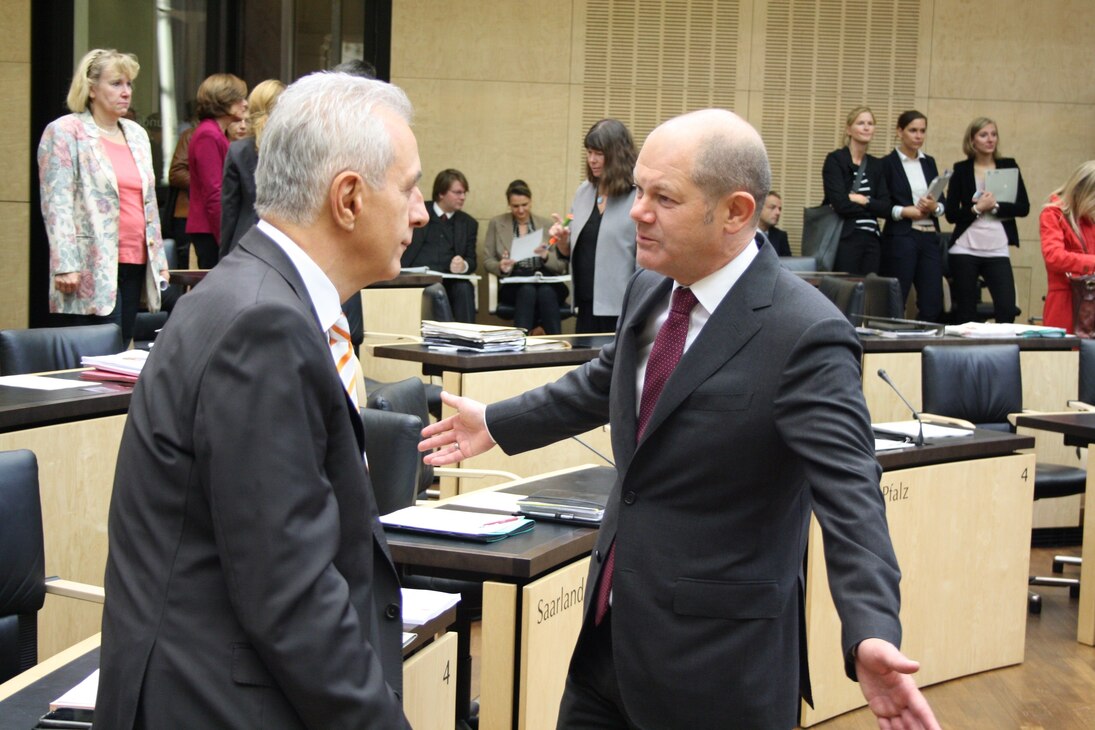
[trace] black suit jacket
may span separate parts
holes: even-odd
[[[784,256],[788,257],[792,255],[788,237],[785,231],[774,226],[767,231],[763,232],[758,230],[758,234],[762,234],[765,238],[772,246],[778,256]],[[760,242],[758,238],[758,247]]]
[[[106,728],[327,728],[406,727],[401,705],[401,613],[399,587],[362,459],[362,425],[344,390],[304,285],[291,262],[278,246],[255,228],[240,241],[239,248],[178,304],[156,344],[133,395],[119,454],[109,520],[109,547],[96,726]]]
[[[893,150],[883,158],[883,172],[890,195],[891,206],[911,206],[916,204],[903,164],[897,150]],[[897,221],[892,219],[892,209],[886,216],[886,222],[883,233],[885,237],[910,233],[913,221],[903,218]],[[933,158],[926,155],[919,159],[928,186],[938,175],[938,168]],[[937,233],[940,229],[938,218],[934,216],[930,219]],[[945,212],[945,195],[941,195],[937,203],[943,203]]]
[[[951,239],[952,243],[956,242],[977,217],[974,207],[973,195],[977,191],[973,160],[967,159],[955,163],[947,195],[950,202],[945,211],[947,220],[955,226]],[[1018,189],[1015,203],[999,203],[999,216],[1006,234],[1009,245],[1019,246],[1019,235],[1014,218],[1028,216],[1030,205],[1022,176],[1020,171]],[[1019,169],[1016,161],[1011,158],[1001,158],[995,161],[998,169]]]
[[[864,206],[854,203],[848,199],[853,178],[859,166],[853,163],[849,147],[843,147],[828,154],[824,162],[822,172],[825,197],[822,204],[829,204],[844,219],[841,238],[849,236],[855,228],[855,219],[889,217],[892,206],[889,192],[883,172],[881,159],[866,154],[866,178],[870,186],[869,204]]]
[[[228,255],[247,231],[257,222],[258,218],[254,208],[256,195],[255,172],[257,167],[258,153],[254,138],[250,137],[231,142],[225,161],[221,191],[221,242],[219,255],[222,259]]]
[[[792,727],[796,724],[800,690],[808,691],[804,645],[802,564],[811,512],[817,514],[824,531],[830,585],[842,622],[845,655],[862,639],[874,636],[900,643],[898,573],[888,533],[869,421],[860,383],[860,344],[850,324],[816,289],[780,267],[774,252],[765,247],[715,311],[667,381],[642,438],[636,443],[636,381],[642,333],[650,317],[667,303],[672,281],[649,271],[638,271],[627,290],[616,338],[594,360],[552,384],[486,407],[488,427],[507,453],[526,451],[610,422],[617,474],[592,559],[586,594],[594,597],[604,560],[614,540],[616,549],[611,622],[615,664],[623,704],[636,726],[663,728]],[[592,598],[586,601],[586,626],[590,625]]]
[[[477,220],[461,210],[452,214],[451,228],[453,236],[451,242],[446,240],[446,232],[431,203],[426,205],[429,216],[429,224],[413,231],[411,243],[401,257],[401,266],[406,267],[428,266],[432,270],[449,273],[452,254],[445,253],[451,249],[452,253],[463,257],[468,265],[468,274],[475,274],[477,266],[476,244],[478,227]]]

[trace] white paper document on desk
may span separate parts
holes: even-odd
[[[404,625],[419,626],[437,617],[461,601],[460,594],[430,590],[401,588],[402,600],[402,615]]]
[[[4,386],[47,391],[80,388],[86,388],[97,383],[85,380],[77,380],[58,378],[36,375],[10,375],[0,377],[0,385]]]
[[[877,433],[902,436],[909,438],[916,438],[920,431],[920,423],[915,420],[893,422],[877,423],[872,424],[872,429]],[[946,426],[929,423],[923,423],[923,435],[925,439],[961,437],[969,437],[973,435],[972,430],[955,426]]]
[[[51,711],[61,708],[66,708],[90,710],[94,710],[98,685],[99,671],[97,668],[94,672],[74,687],[49,704]]]

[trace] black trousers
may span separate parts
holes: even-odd
[[[593,314],[593,300],[576,300],[578,310],[576,316],[576,333],[581,334],[615,332],[617,321],[617,316],[598,316]]]
[[[878,236],[871,232],[859,229],[853,229],[851,233],[839,241],[833,270],[862,276],[871,273],[878,273],[880,262],[880,241]]]
[[[560,307],[568,295],[567,286],[560,284],[540,284],[525,283],[499,286],[499,301],[514,306],[514,325],[527,331],[533,329],[538,323],[546,334],[552,335],[561,333],[561,320]]]
[[[471,323],[475,323],[475,310],[474,289],[471,282],[461,279],[444,279],[443,284],[449,299],[455,321]]]
[[[600,626],[594,626],[590,621],[584,626],[577,643],[567,678],[556,730],[629,730],[635,726],[628,717],[622,703],[612,651],[612,613],[610,609]]]
[[[908,298],[911,288],[915,284],[917,296],[918,319],[931,322],[940,322],[943,312],[942,257],[938,233],[913,230],[904,234],[890,235],[883,237],[880,274],[898,279],[901,287],[903,305]]]
[[[133,335],[134,325],[144,285],[146,264],[131,264],[119,263],[117,274],[117,290],[115,307],[110,314],[101,316],[88,314],[57,314],[52,316],[51,321],[57,326],[76,326],[106,324],[117,324],[122,332],[123,348],[127,348]]]
[[[189,234],[197,256],[198,269],[210,269],[214,267],[219,259],[219,247],[214,236],[207,233],[193,233]],[[182,256],[182,260],[188,260],[188,252],[184,252]]]
[[[949,259],[952,282],[952,295],[954,303],[955,322],[959,324],[977,320],[977,305],[980,299],[979,278],[983,278],[989,290],[994,310],[993,318],[998,323],[1013,323],[1018,314],[1014,281],[1010,258],[1006,256],[984,257],[962,254],[950,254]]]

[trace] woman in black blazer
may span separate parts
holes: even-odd
[[[882,235],[881,274],[899,279],[903,303],[907,300],[911,286],[916,283],[918,318],[925,321],[940,322],[943,311],[942,269],[942,253],[940,249],[938,218],[944,214],[944,201],[935,199],[928,195],[928,188],[939,173],[934,159],[921,151],[926,135],[927,117],[914,109],[900,115],[897,122],[897,147],[882,159],[884,177],[891,196],[892,207]]]
[[[845,135],[846,146],[832,152],[826,157],[822,172],[825,197],[823,204],[829,204],[845,220],[834,264],[834,270],[860,275],[878,272],[880,264],[880,234],[877,219],[889,215],[891,207],[880,159],[868,155],[866,151],[874,133],[875,121],[873,113],[868,107],[857,107],[848,114]],[[860,164],[865,160],[865,174],[856,190],[851,189]]]
[[[226,257],[242,237],[258,220],[254,207],[256,190],[255,185],[255,174],[258,158],[258,148],[262,131],[268,117],[285,86],[280,80],[272,79],[261,82],[255,86],[248,99],[249,115],[248,137],[231,142],[225,162],[221,191],[221,244],[219,250],[219,259]]]
[[[1008,247],[1020,245],[1014,218],[1028,215],[1030,206],[1022,175],[1018,174],[1014,203],[998,201],[993,193],[985,190],[985,178],[991,170],[1019,169],[1014,159],[999,157],[997,128],[994,120],[980,116],[969,124],[963,140],[963,150],[968,158],[955,163],[947,197],[950,203],[946,209],[946,219],[955,225],[949,259],[956,323],[963,323],[974,320],[980,295],[978,277],[985,279],[993,302],[995,322],[1013,323],[1018,313],[1015,302],[1015,288]]]

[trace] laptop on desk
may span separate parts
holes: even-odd
[[[518,494],[526,493],[531,486],[535,491],[517,502],[519,513],[532,519],[595,526],[599,526],[610,494],[616,479],[616,470],[611,467],[597,467],[551,477],[536,481],[534,485],[522,484],[502,491]]]

